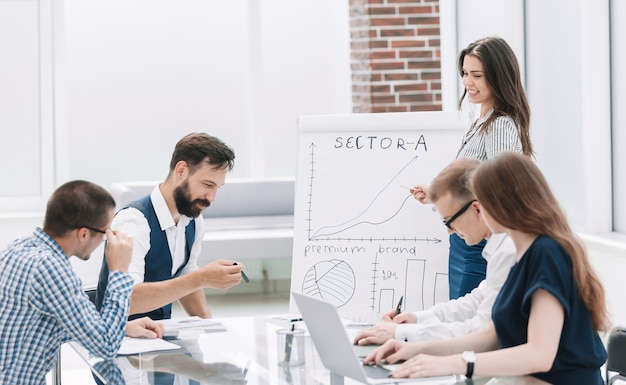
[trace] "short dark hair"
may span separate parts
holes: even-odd
[[[107,225],[109,211],[115,208],[115,200],[107,190],[93,183],[82,180],[73,180],[62,185],[54,191],[48,201],[44,221],[44,231],[51,236],[62,236],[71,230],[85,226],[100,228]]]
[[[217,170],[226,168],[229,172],[233,169],[235,156],[234,151],[227,145],[219,139],[204,133],[190,133],[179,140],[175,147],[170,163],[170,173],[172,172],[179,161],[185,161],[190,169],[191,173],[197,171],[204,162]]]

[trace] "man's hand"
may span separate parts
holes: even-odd
[[[354,344],[361,345],[378,344],[382,344],[388,340],[394,338],[397,324],[392,322],[384,322],[376,325],[372,327],[361,330],[356,336],[354,340]]]
[[[202,286],[218,289],[226,289],[231,287],[240,283],[242,278],[241,271],[246,267],[242,264],[234,265],[234,261],[230,260],[219,259],[201,268],[196,271],[201,277]]]
[[[163,323],[154,321],[148,317],[144,317],[130,321],[128,321],[126,327],[126,335],[130,337],[147,338],[161,338],[164,333],[164,327]]]
[[[427,199],[428,186],[424,185],[417,185],[410,189],[410,193],[414,196],[414,198],[424,204],[429,203],[431,202]]]
[[[406,360],[421,352],[421,345],[418,343],[411,343],[390,339],[367,356],[363,361],[364,364],[376,363],[377,365],[398,363]]]
[[[397,315],[395,315],[395,309],[383,315],[381,319],[384,322],[393,322],[397,324],[404,323],[417,323],[417,318],[415,314],[411,312],[404,311]]]
[[[105,251],[106,259],[110,270],[117,270],[125,273],[128,271],[128,267],[131,260],[133,247],[133,237],[123,231],[107,229],[106,231],[107,243]]]

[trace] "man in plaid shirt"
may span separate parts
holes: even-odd
[[[126,234],[109,228],[114,215],[115,201],[105,189],[87,181],[73,181],[60,186],[48,200],[43,229],[37,227],[31,235],[13,241],[0,255],[0,367],[0,384],[45,384],[45,375],[53,366],[61,344],[71,339],[83,345],[91,354],[110,359],[116,355],[125,332],[132,336],[161,337],[163,326],[148,319],[139,319],[126,325],[133,282],[127,271],[132,252],[133,239]],[[107,238],[107,260],[111,269],[108,287],[102,308],[99,313],[83,291],[82,282],[72,269],[69,259],[73,255],[87,261],[92,251]]]

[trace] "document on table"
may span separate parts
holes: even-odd
[[[180,331],[184,329],[201,329],[205,332],[221,332],[226,331],[226,327],[219,321],[214,319],[205,319],[195,316],[191,316],[193,317],[176,318],[162,320],[158,321],[163,323],[165,328],[165,332]]]
[[[142,338],[124,337],[120,348],[117,355],[130,355],[148,352],[169,350],[180,349],[180,346],[158,338]]]

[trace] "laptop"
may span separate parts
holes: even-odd
[[[324,301],[298,293],[291,292],[310,334],[316,349],[324,365],[330,372],[368,384],[377,384],[403,382],[433,383],[432,379],[389,379],[390,370],[381,366],[364,366],[358,356],[334,305]],[[445,383],[454,383],[454,376],[445,377]]]

